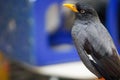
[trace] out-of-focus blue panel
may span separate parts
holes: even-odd
[[[118,26],[119,28],[118,23],[118,16],[119,14],[120,15],[119,13],[118,15],[118,10],[120,8],[118,4],[119,4],[119,0],[110,0],[108,6],[107,13],[106,17],[107,15],[107,25],[108,29],[111,34],[112,37],[114,41],[116,46],[117,46],[119,53],[120,51],[120,50],[119,46],[120,48],[119,43],[119,35],[118,31],[119,33]]]
[[[75,49],[74,46],[71,49],[63,51],[57,51],[52,49],[49,43],[49,38],[48,34],[45,29],[45,16],[47,9],[48,11],[49,6],[53,4],[53,3],[57,3],[60,7],[61,6],[62,0],[22,0],[16,0],[8,1],[10,0],[4,1],[6,0],[1,0],[0,3],[1,13],[0,14],[0,49],[8,56],[13,59],[22,62],[26,62],[35,65],[45,65],[61,63],[66,62],[74,61],[79,60],[79,58]],[[68,35],[57,35],[60,37],[64,37],[62,40],[65,42],[67,38],[64,36],[70,36],[70,33],[66,34]],[[69,41],[70,40],[71,42],[71,39],[67,40]],[[56,42],[58,38],[56,38]],[[60,27],[65,27],[63,26],[62,26]]]
[[[40,0],[38,0],[35,4],[34,8],[35,24],[35,29],[34,27],[35,31],[34,29],[35,33],[35,53],[37,65],[44,65],[53,64],[67,62],[79,60],[79,58],[76,51],[74,47],[67,51],[61,52],[63,51],[56,51],[52,50],[52,49],[48,43],[49,43],[48,39],[48,35],[45,30],[45,13],[47,9],[48,9],[51,4],[56,3],[60,6],[61,6],[62,1],[60,0],[51,0],[53,1],[46,0],[42,1],[42,4]],[[62,36],[63,36],[65,41],[66,38],[63,34]],[[61,37],[61,34],[60,36],[58,32],[58,36]],[[58,39],[60,38],[55,38]],[[63,25],[62,27],[64,27]]]
[[[18,60],[29,62],[29,60],[31,53],[31,49],[32,45],[33,44],[29,43],[31,31],[31,26],[29,21],[31,14],[31,8],[29,4],[28,6],[28,1],[26,0],[19,0],[21,1],[16,0],[8,1],[10,0],[4,1],[6,0],[0,0],[0,46],[1,50],[5,52],[7,56],[12,57],[14,59],[20,59]]]

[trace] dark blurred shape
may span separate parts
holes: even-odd
[[[36,73],[31,71],[24,67],[19,63],[18,62],[10,61],[10,79],[8,80],[47,80],[50,78],[48,76],[40,75],[41,74],[36,74]]]

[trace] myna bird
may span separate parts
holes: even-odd
[[[75,18],[73,26],[71,32],[74,43],[77,49],[79,55],[82,61],[88,69],[98,77],[98,80],[120,80],[120,59],[118,53],[118,52],[110,35],[107,30],[104,26],[99,19],[99,18],[96,11],[89,5],[82,3],[79,2],[75,4],[63,4],[63,6],[67,7],[73,11],[75,15]]]

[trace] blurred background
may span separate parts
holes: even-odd
[[[80,59],[74,46],[73,42],[71,38],[71,30],[74,19],[74,16],[72,12],[62,6],[63,3],[75,3],[79,1],[81,1],[91,5],[97,10],[99,16],[101,21],[106,27],[110,33],[113,39],[118,50],[119,53],[120,51],[120,18],[120,1],[118,0],[42,0],[44,1],[38,0],[0,0],[0,80],[93,80],[97,77],[89,71],[83,64]]]

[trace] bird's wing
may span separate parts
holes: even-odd
[[[83,50],[81,46],[81,49],[80,46],[78,50],[77,48],[80,58],[86,67],[94,74],[98,77],[100,77],[98,78],[102,77],[100,73],[99,73],[95,67],[95,65],[94,67],[90,60],[85,51],[84,52],[84,48]]]
[[[92,64],[96,69],[102,76],[105,80],[114,80],[111,78],[112,77],[108,75],[105,70],[104,70],[96,63],[92,60],[90,60]],[[115,80],[116,80],[116,79],[115,78]]]
[[[81,37],[79,38],[79,36],[77,36],[76,32],[80,31],[77,28],[76,31],[74,29],[75,33],[74,32],[72,32],[72,37],[73,37],[74,42],[78,52],[81,59],[84,64],[92,73],[94,73],[95,75],[100,78],[100,77],[102,77],[100,73],[98,73],[97,69],[95,68],[95,66],[94,67],[90,60],[89,57],[87,56],[86,52],[82,46],[82,44],[84,42],[84,39],[86,37],[86,34],[84,34],[84,32],[81,32]],[[80,38],[81,38],[81,39]],[[80,39],[80,40],[79,40]]]
[[[101,68],[103,68],[104,72],[105,70],[107,74],[113,77],[120,77],[120,59],[118,55],[118,53],[115,47],[111,37],[108,32],[102,24],[99,24],[99,25],[92,27],[92,26],[87,28],[85,31],[86,31],[86,33],[87,37],[84,40],[84,41],[83,45],[82,45],[84,49],[88,54],[92,56],[92,57]]]

